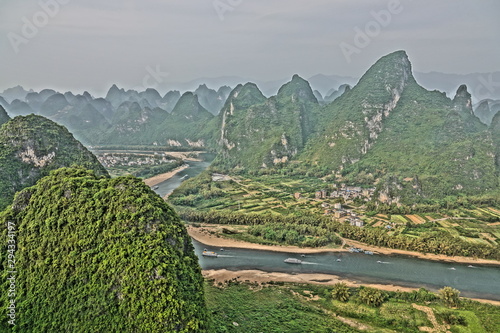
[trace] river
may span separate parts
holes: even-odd
[[[435,291],[445,286],[450,286],[460,290],[463,296],[496,300],[500,301],[500,267],[462,264],[426,260],[413,257],[397,255],[369,255],[361,253],[337,252],[314,254],[306,254],[304,258],[299,254],[270,251],[230,248],[222,249],[208,246],[193,240],[194,247],[199,259],[200,264],[203,269],[258,270],[269,272],[279,272],[295,274],[302,273],[316,273],[337,275],[361,283],[393,284],[401,286],[418,288],[423,287]],[[215,251],[220,255],[216,258],[210,257],[204,257],[200,254],[205,248],[210,251]],[[288,264],[283,261],[288,258],[294,258],[302,260],[302,264]]]
[[[182,182],[188,178],[191,178],[196,176],[206,169],[212,163],[207,161],[188,161],[189,168],[186,169],[176,174],[169,179],[161,183],[157,184],[158,187],[154,191],[162,197],[168,194],[172,193],[173,190],[180,186]]]
[[[297,254],[268,251],[231,248],[225,248],[223,252],[218,248],[210,247],[193,240],[194,246],[202,269],[226,269],[235,271],[252,269],[270,272],[281,272],[294,274],[303,273],[317,273],[338,275],[360,283],[394,284],[401,286],[418,288],[423,287],[435,291],[445,286],[450,286],[460,290],[463,296],[490,299],[500,301],[500,267],[450,263],[426,260],[407,256],[385,255],[368,255],[360,253],[335,253],[307,254],[304,258]],[[171,178],[159,184],[156,192],[162,196],[170,193],[181,184],[185,175],[193,177],[199,174],[209,166],[211,162],[188,162],[190,167]],[[204,257],[200,254],[204,248],[220,253],[217,258]],[[287,264],[283,261],[289,257],[303,260],[303,264]]]

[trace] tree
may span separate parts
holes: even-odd
[[[460,291],[451,287],[447,286],[439,290],[439,296],[448,307],[455,307],[459,305],[460,301],[459,297],[460,293]]]
[[[385,301],[386,295],[381,291],[380,290],[368,287],[362,287],[360,290],[358,295],[361,302],[365,304],[370,306],[377,307],[379,306]]]
[[[346,302],[350,299],[350,294],[348,286],[344,283],[336,283],[333,288],[332,295],[333,298],[342,302]]]

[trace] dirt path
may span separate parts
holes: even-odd
[[[450,333],[452,332],[448,331],[448,327],[444,325],[440,325],[437,321],[437,320],[433,311],[431,308],[425,306],[421,306],[416,304],[411,304],[414,308],[427,314],[428,320],[432,323],[433,327],[419,327],[419,330],[427,332],[438,333]]]

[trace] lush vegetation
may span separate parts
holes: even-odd
[[[301,300],[292,294],[287,288],[279,287],[250,288],[246,285],[233,281],[229,281],[225,287],[216,287],[209,283],[205,285],[207,297],[207,306],[212,318],[212,332],[222,333],[229,332],[244,332],[248,333],[271,332],[279,333],[292,332],[303,332],[328,333],[332,332],[343,333],[353,333],[359,331],[343,323],[331,315],[324,312],[321,308]]]
[[[7,240],[8,226],[15,229],[15,296],[8,298],[7,291],[0,295],[0,306],[5,309],[11,298],[15,300],[17,317],[12,332],[205,332],[207,321],[201,272],[189,237],[183,224],[173,210],[140,180],[133,177],[105,178],[83,168],[62,168],[39,180],[37,184],[18,193],[11,207],[1,214],[1,236]],[[0,252],[2,290],[9,290],[7,251]],[[7,320],[1,320],[2,331],[8,330]]]
[[[255,283],[240,283],[234,280],[230,280],[216,284],[206,283],[207,305],[212,315],[212,331],[217,332],[333,332],[387,332],[410,333],[419,332],[421,326],[433,331],[468,332],[479,333],[496,332],[500,330],[500,313],[497,307],[460,298],[452,308],[437,295],[422,288],[412,292],[388,292],[367,287],[353,288],[341,283],[332,286],[278,283],[260,285]]]
[[[11,202],[15,192],[35,184],[37,180],[49,174],[50,171],[66,166],[79,165],[95,171],[101,175],[109,175],[103,166],[97,161],[96,157],[79,142],[63,127],[41,116],[32,115],[24,117],[19,116],[4,124],[0,129],[0,170],[1,174],[0,185],[0,209],[4,208]]]

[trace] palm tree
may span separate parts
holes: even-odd
[[[344,283],[336,283],[333,287],[332,296],[333,298],[342,302],[345,302],[349,300],[350,296],[349,287]]]
[[[385,294],[381,291],[377,289],[366,287],[362,287],[359,292],[359,297],[361,301],[362,302],[370,306],[377,307],[381,305],[385,300]]]
[[[447,306],[451,307],[455,307],[459,305],[460,300],[459,299],[460,291],[451,287],[447,286],[439,290],[439,296]]]

